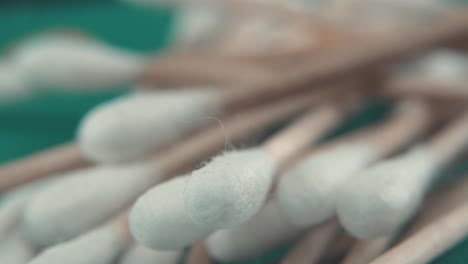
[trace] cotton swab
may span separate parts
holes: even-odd
[[[366,239],[370,239],[392,234],[412,216],[428,189],[437,171],[441,169],[443,165],[450,161],[468,145],[468,113],[463,116],[427,143],[415,148],[407,153],[390,160],[377,164],[365,170],[342,185],[339,191],[338,204],[338,215],[343,226],[355,237]]]
[[[29,260],[32,259],[35,254],[35,250],[31,244],[22,233],[20,230],[15,230],[12,234],[8,236],[6,240],[0,243],[0,263],[15,264],[23,264],[28,263]]]
[[[80,147],[87,157],[98,162],[120,162],[139,159],[147,156],[158,147],[168,142],[172,142],[191,131],[196,127],[201,127],[212,119],[218,117],[221,111],[216,104],[216,96],[209,91],[192,91],[183,91],[146,92],[129,95],[102,105],[90,112],[80,125],[78,135]]]
[[[416,101],[408,101],[399,105],[392,117],[388,120],[360,136],[351,140],[312,154],[297,166],[286,173],[280,180],[278,184],[275,197],[280,209],[291,222],[300,226],[307,227],[321,222],[332,217],[336,210],[336,193],[340,185],[356,173],[374,162],[400,149],[425,132],[434,123],[433,112],[430,106],[425,103]]]
[[[23,75],[28,84],[41,87],[59,87],[73,89],[85,87],[106,87],[121,83],[125,83],[135,79],[137,75],[145,65],[143,57],[121,49],[116,48],[94,40],[67,36],[58,34],[46,34],[41,36],[35,37],[16,47],[11,56],[11,61]]]
[[[225,262],[244,261],[263,254],[279,246],[300,236],[300,234],[304,229],[290,223],[282,214],[273,200],[269,200],[262,209],[248,221],[238,226],[228,229],[219,230],[212,234],[206,241],[209,253],[216,260]]]
[[[40,179],[41,178],[53,174],[57,174],[62,172],[84,167],[89,166],[90,163],[75,144],[71,143],[37,153],[25,158],[12,162],[0,167],[0,193],[4,192],[16,186]]]
[[[25,213],[25,222],[28,233],[37,244],[48,245],[68,240],[94,227],[132,203],[140,194],[166,178],[182,173],[190,169],[224,147],[227,139],[234,144],[242,142],[270,125],[299,112],[320,99],[318,95],[302,95],[286,99],[281,102],[260,106],[256,109],[243,112],[226,119],[221,128],[217,123],[205,131],[181,141],[153,159],[135,164],[107,166],[101,166],[71,173],[48,186],[35,195],[33,200],[29,203]]]
[[[202,168],[193,172],[186,185],[184,196],[184,202],[189,216],[195,223],[213,228],[226,228],[234,226],[246,221],[258,211],[265,200],[273,182],[274,175],[280,165],[296,154],[307,148],[309,144],[319,140],[322,136],[340,123],[345,117],[350,108],[350,102],[347,106],[339,106],[335,104],[325,104],[313,110],[284,131],[273,137],[260,147],[226,153],[210,162]]]
[[[149,249],[139,244],[135,244],[133,247],[131,247],[119,261],[118,264],[152,264],[156,263],[161,264],[176,264],[182,255],[182,251],[157,251]]]
[[[156,183],[162,179],[156,172],[156,168],[150,163],[135,164],[115,166],[101,166],[71,172],[49,184],[32,196],[25,209],[24,216],[24,224],[27,234],[35,244],[42,246],[53,245],[60,242],[66,241],[102,223],[110,216],[116,213],[132,202],[136,195],[144,191],[147,187]]]
[[[109,264],[114,262],[117,258],[131,243],[132,239],[128,230],[126,213],[112,221],[73,240],[48,248],[38,256],[31,261],[30,264],[60,264],[64,262],[74,264]]]
[[[2,60],[0,63],[0,102],[4,102],[9,100],[23,97],[28,95],[29,93],[27,84],[26,84],[22,75],[18,69],[7,60]]]
[[[403,232],[404,237],[410,236],[428,224],[454,209],[468,199],[468,178],[464,177],[460,180],[457,180],[442,188],[437,190],[430,194],[429,198],[425,200],[423,205],[415,218],[411,222],[408,231]],[[342,264],[356,264],[369,263],[376,258],[394,243],[396,238],[402,234],[396,233],[389,236],[369,241],[360,241],[356,243],[342,262]]]
[[[427,263],[466,237],[468,230],[468,223],[466,220],[468,217],[468,204],[464,203],[451,211],[446,215],[424,227],[389,251],[371,262],[373,264],[382,264],[399,263],[406,264]]]

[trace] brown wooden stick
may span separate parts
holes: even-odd
[[[432,81],[410,80],[393,80],[388,83],[381,93],[385,96],[398,98],[411,97],[420,97],[439,101],[462,102],[466,102],[468,99],[468,90],[465,83],[439,83]]]
[[[203,132],[195,135],[185,140],[180,141],[162,154],[154,157],[154,158],[160,166],[159,170],[163,175],[172,176],[186,171],[192,169],[194,165],[204,161],[219,150],[224,146],[234,145],[244,141],[276,122],[298,113],[320,101],[324,97],[313,94],[290,97],[280,102],[274,102],[264,105],[252,110],[248,110],[231,116],[208,128]]]
[[[371,262],[373,264],[392,264],[396,263],[403,264],[421,264],[430,262],[434,258],[448,249],[464,238],[468,233],[468,202],[465,203],[453,210],[445,216],[438,219],[418,231],[403,241],[386,253]]]
[[[338,222],[334,219],[313,228],[305,234],[303,238],[299,241],[289,254],[279,263],[284,264],[311,264],[318,263],[323,256],[323,252],[325,252],[326,248],[330,246],[341,230]]]
[[[207,250],[206,246],[204,242],[199,242],[192,246],[192,247],[186,261],[186,264],[209,264],[213,263],[213,262]]]
[[[432,152],[435,153],[442,164],[446,163],[451,161],[464,150],[468,147],[468,111],[465,111],[445,128],[430,140],[428,144]]]
[[[73,143],[71,143],[57,147],[37,153],[22,159],[7,164],[0,167],[0,193],[4,192],[16,186],[42,178],[49,175],[84,167],[91,165],[91,162],[87,160],[79,149],[77,145]]]
[[[202,85],[219,85],[225,83],[255,83],[265,80],[273,74],[272,70],[265,65],[256,64],[231,60],[227,58],[215,57],[209,54],[169,54],[157,57],[151,62],[147,66],[141,76],[143,82],[151,85],[147,88],[165,89],[164,85],[175,86],[185,88],[196,87]]]

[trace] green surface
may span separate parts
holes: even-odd
[[[20,39],[34,33],[53,28],[76,28],[92,34],[109,43],[143,52],[153,52],[166,44],[172,14],[167,10],[157,10],[126,5],[109,1],[96,3],[87,0],[84,4],[65,5],[46,5],[32,4],[13,5],[6,7],[0,6],[0,50],[5,50]],[[88,94],[82,94],[44,93],[32,98],[28,98],[19,102],[0,105],[0,163],[17,158],[38,150],[74,139],[76,127],[83,115],[95,105],[125,92],[125,87],[117,91]],[[435,261],[436,264],[468,264],[468,240],[454,248]],[[269,255],[247,263],[254,264],[271,263],[286,252],[287,247],[283,247]],[[352,124],[348,124],[348,128],[380,115],[375,110],[370,114]]]

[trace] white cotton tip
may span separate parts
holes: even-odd
[[[48,180],[44,180],[34,183],[21,186],[12,190],[7,193],[1,198],[2,202],[0,205],[0,243],[2,243],[21,223],[23,213],[24,209],[30,198],[38,190],[39,186],[42,186],[50,181],[49,178]]]
[[[139,198],[133,207],[130,214],[130,229],[135,239],[148,247],[158,250],[178,250],[188,246],[199,240],[205,238],[212,230],[193,223],[186,213],[182,196],[187,179],[186,175],[161,184],[154,187]]]
[[[439,50],[438,52],[434,52],[423,58],[423,63],[422,68],[425,73],[427,77],[437,80],[450,82],[457,81],[465,81],[468,73],[468,57],[462,53],[456,52],[449,50]]]
[[[278,166],[278,162],[274,156],[261,148],[256,148],[247,150],[228,152],[221,156],[214,158],[212,161],[202,168],[193,172],[187,183],[184,193],[184,201],[189,216],[196,223],[213,228],[228,228],[242,223],[246,221],[256,214],[263,204],[269,192],[274,174]]]
[[[214,259],[224,262],[228,262],[245,261],[264,254],[273,249],[294,239],[300,234],[303,229],[290,223],[279,211],[273,200],[268,202],[257,214],[248,221],[240,225],[230,229],[220,230],[211,235],[206,242],[207,247],[210,254]]]
[[[468,73],[468,58],[465,54],[447,49],[441,49],[431,53],[413,62],[407,67],[403,67],[401,74],[410,78],[417,76],[421,76],[421,78],[427,79],[439,82],[444,82],[451,83],[455,82],[466,81],[466,76]]]
[[[25,76],[31,85],[42,87],[42,86],[69,89],[73,89],[92,86],[93,87],[110,86],[131,81],[135,78],[144,65],[144,61],[141,57],[124,50],[118,49],[106,44],[88,39],[81,39],[57,34],[55,35],[47,35],[35,38],[17,47],[12,56],[12,61]]]
[[[344,228],[357,238],[366,239],[372,239],[392,234],[398,230],[412,215],[419,205],[431,181],[438,164],[437,160],[433,157],[428,149],[420,148],[390,160],[382,162],[371,167],[354,176],[342,185],[338,193],[338,212],[339,218]]]
[[[48,246],[71,239],[101,224],[129,205],[142,193],[161,179],[159,173],[149,164],[133,164],[117,166],[103,166],[75,171],[56,180],[33,196],[25,211],[24,220],[27,233],[34,242],[42,246]]]
[[[0,102],[11,100],[24,97],[30,95],[30,90],[24,79],[24,77],[21,73],[16,67],[16,66],[11,63],[5,62],[0,62]]]
[[[65,264],[112,264],[117,258],[126,248],[130,242],[122,231],[117,229],[111,225],[106,225],[102,227],[85,234],[75,239],[55,246],[47,249],[42,253],[31,261],[29,264]]]
[[[27,262],[34,257],[35,251],[28,240],[24,236],[22,233],[17,231],[15,234],[13,234],[0,244],[0,263],[5,264],[22,264],[29,263]]]
[[[176,140],[196,128],[205,124],[220,113],[220,107],[215,93],[208,91],[186,91],[180,92],[166,91],[168,92],[137,93],[103,104],[94,110],[83,120],[79,130],[79,144],[87,157],[98,162],[119,162],[139,159],[147,157],[158,147],[166,143]]]
[[[177,9],[176,18],[174,22],[174,29],[172,34],[173,42],[176,44],[191,46],[200,46],[207,43],[214,38],[219,35],[223,26],[226,15],[223,11],[222,8],[216,7],[216,1],[212,1],[214,2],[208,6],[197,3],[185,4],[184,7]]]
[[[182,251],[158,251],[152,250],[141,245],[137,244],[132,247],[121,259],[118,263],[121,264],[177,264],[181,256]]]
[[[363,143],[355,143],[353,144],[347,144],[313,154],[298,166],[283,176],[278,185],[276,193],[276,198],[279,208],[288,219],[293,223],[300,226],[305,227],[318,224],[332,217],[336,211],[336,199],[337,189],[344,181],[357,172],[365,167],[377,158],[377,154],[370,145]]]

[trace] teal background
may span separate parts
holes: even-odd
[[[5,52],[18,41],[32,34],[50,29],[73,28],[87,32],[109,43],[146,53],[154,52],[167,45],[172,16],[172,12],[168,10],[156,9],[134,6],[111,1],[86,2],[81,4],[12,4],[5,6],[0,5],[0,51]],[[73,140],[75,136],[75,131],[82,116],[90,109],[97,104],[125,93],[128,87],[120,87],[112,91],[89,93],[68,93],[47,91],[20,101],[0,104],[0,164],[48,147]],[[435,264],[468,264],[468,241],[461,243],[436,260]],[[289,247],[285,246],[269,255],[247,263],[270,263],[286,252]],[[369,115],[360,118],[369,119],[376,115],[376,111],[370,111]]]

